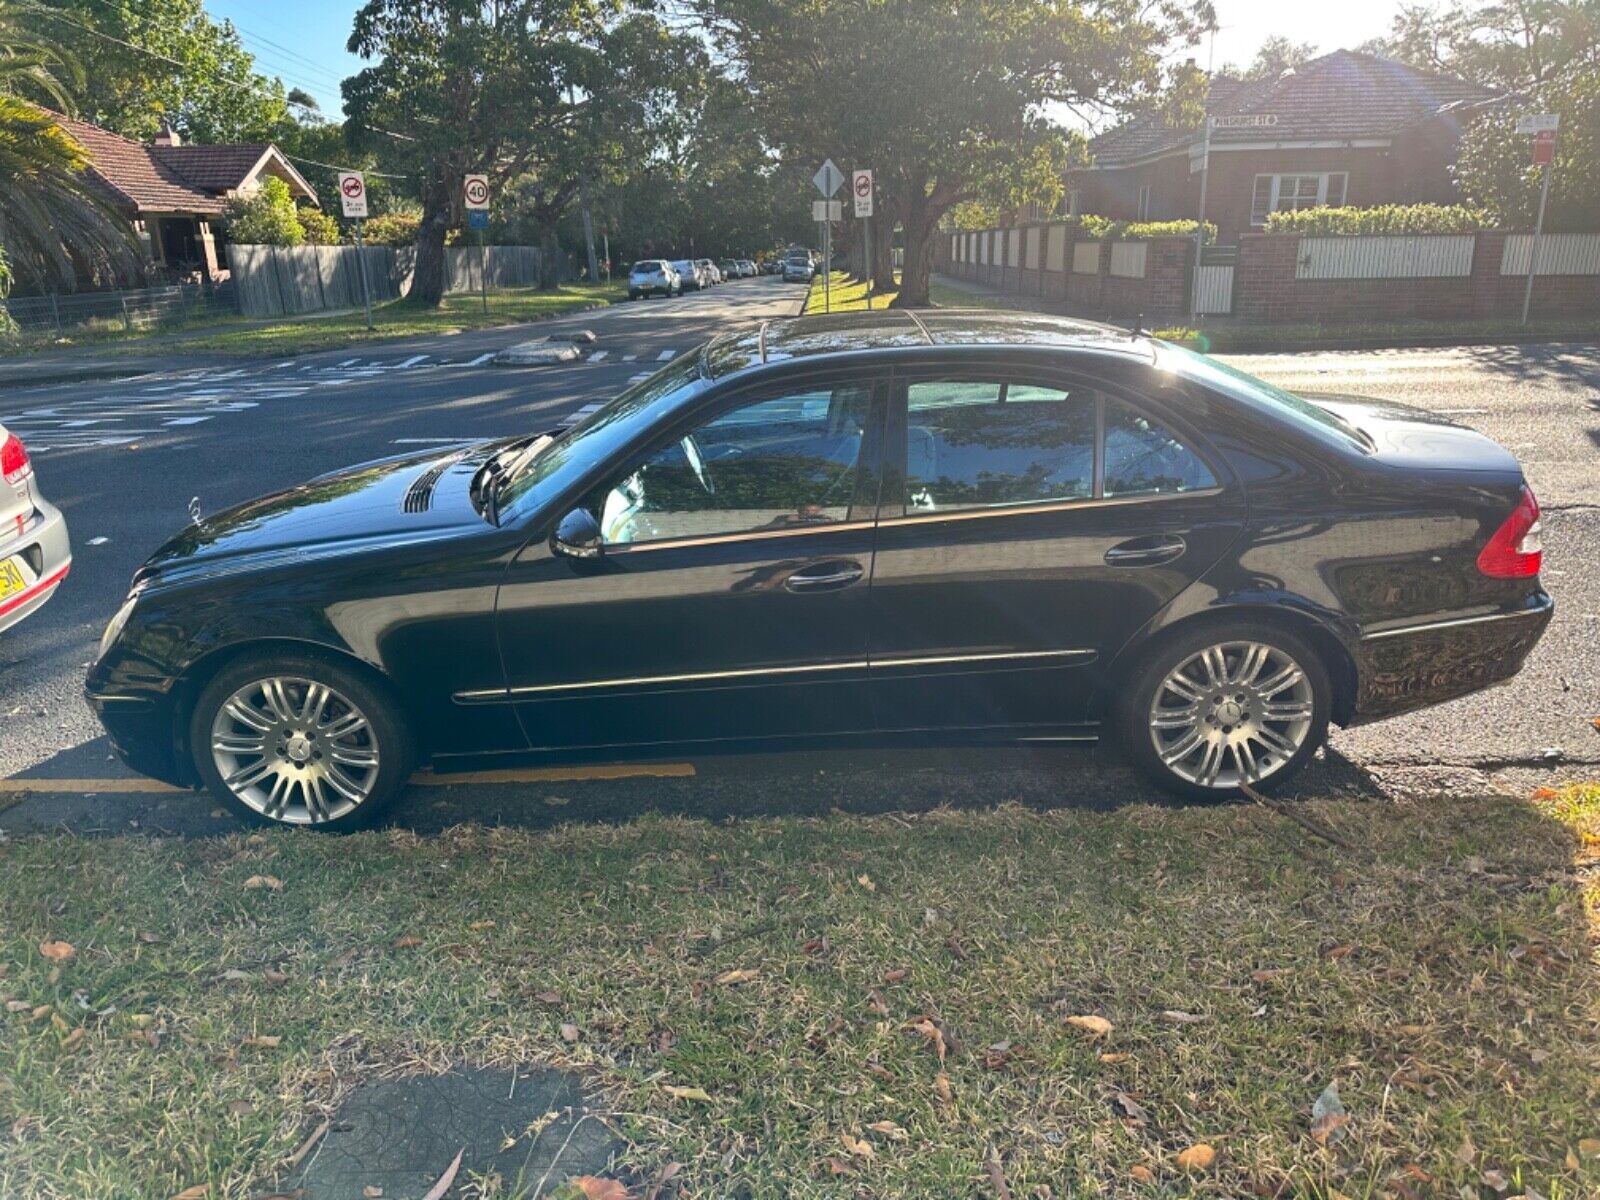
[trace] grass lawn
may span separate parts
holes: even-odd
[[[630,1184],[680,1163],[669,1197],[1224,1197],[1592,1197],[1600,1193],[1600,786],[1535,796],[1305,803],[1351,850],[1320,841],[1285,817],[1256,806],[937,810],[883,816],[755,817],[722,824],[646,815],[624,825],[592,824],[554,795],[545,828],[461,828],[432,839],[393,829],[340,838],[276,832],[207,840],[30,836],[0,846],[0,1196],[162,1198],[208,1184],[207,1199],[255,1195],[343,1094],[366,1077],[434,1069],[454,1061],[563,1064],[588,1074],[631,1147]],[[473,1196],[513,1195],[481,1181]]]
[[[148,329],[129,334],[116,331],[76,341],[69,339],[52,344],[58,346],[88,344],[134,353],[146,353],[166,345],[185,352],[217,352],[270,355],[296,354],[379,340],[443,334],[527,322],[620,301],[626,298],[626,281],[600,284],[573,283],[549,293],[530,286],[489,293],[487,313],[478,293],[457,293],[446,296],[438,309],[429,309],[401,300],[373,309],[374,329],[368,332],[362,312],[331,317],[312,317],[263,326],[252,324],[250,318],[228,318],[211,327],[192,326],[179,337],[161,338],[174,330]]]
[[[853,280],[846,272],[836,271],[831,274],[830,286],[831,298],[830,310],[836,312],[866,310],[867,288],[865,282]],[[995,302],[993,298],[978,295],[945,285],[933,284],[930,288],[930,299],[935,307],[967,307],[1000,308],[1005,306]],[[820,274],[813,280],[803,313],[808,315],[825,311],[823,279]],[[886,308],[898,293],[876,292],[872,298],[872,308],[877,309]]]
[[[1526,326],[1513,319],[1489,319],[1446,321],[1366,322],[1328,324],[1300,323],[1249,326],[1225,324],[1198,329],[1178,327],[1156,330],[1157,337],[1211,353],[1264,352],[1350,345],[1397,346],[1499,344],[1559,340],[1592,341],[1600,336],[1600,320],[1593,317],[1532,318]]]

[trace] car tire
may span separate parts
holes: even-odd
[[[380,684],[328,657],[298,652],[265,652],[247,655],[226,665],[202,689],[189,719],[189,742],[195,767],[206,788],[249,825],[298,826],[329,832],[346,832],[370,825],[390,806],[411,774],[416,755],[414,742],[398,704]]]
[[[1240,796],[1240,781],[1265,794],[1280,789],[1305,767],[1325,740],[1333,701],[1328,671],[1313,647],[1296,633],[1262,622],[1207,622],[1163,638],[1139,659],[1122,692],[1117,724],[1123,746],[1136,767],[1162,789],[1185,798],[1215,800]]]

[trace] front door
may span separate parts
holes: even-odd
[[[665,744],[869,730],[872,712],[866,689],[866,600],[872,571],[873,523],[888,388],[881,377],[856,371],[716,398],[597,484],[583,501],[605,535],[600,558],[567,558],[541,539],[523,550],[500,593],[498,623],[510,694],[533,749]]]
[[[900,376],[895,387],[872,592],[871,677],[877,723],[888,730],[1034,727],[1040,735],[1085,720],[1098,664],[1108,661],[1152,617],[1218,559],[1243,527],[1243,497],[1218,466],[1200,455],[1191,436],[1176,434],[1134,397],[1096,383],[1046,372],[999,369]]]

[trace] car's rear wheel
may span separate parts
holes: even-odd
[[[203,689],[190,720],[190,743],[198,772],[209,789],[250,823],[311,827],[332,832],[359,828],[373,821],[394,799],[410,773],[415,750],[394,701],[362,675],[321,657],[299,654],[252,655],[225,667]]]
[[[1142,660],[1123,699],[1121,719],[1123,742],[1137,767],[1164,789],[1188,797],[1221,798],[1240,794],[1240,783],[1267,793],[1284,785],[1308,763],[1326,737],[1332,699],[1328,673],[1314,649],[1296,634],[1266,624],[1208,624],[1162,642]]]

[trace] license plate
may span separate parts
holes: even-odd
[[[26,590],[28,584],[20,569],[15,562],[9,560],[0,562],[0,599]]]

